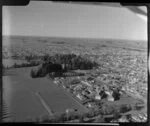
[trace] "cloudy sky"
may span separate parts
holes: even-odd
[[[110,7],[104,6],[84,5],[74,4],[54,3],[46,1],[33,1],[27,6],[4,6],[2,12],[3,10],[3,35],[13,35],[48,36],[71,37],[105,38],[125,39],[140,40],[147,40],[147,22],[146,22],[136,15],[136,14],[125,8]]]

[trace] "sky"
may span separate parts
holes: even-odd
[[[2,11],[3,20],[2,25],[2,29],[3,35],[9,35],[42,36],[70,37],[91,38],[107,38],[118,39],[139,40],[147,40],[147,22],[145,21],[134,13],[129,10],[125,8],[121,8],[104,6],[86,5],[76,4],[54,3],[47,1],[31,1],[28,6],[3,6]]]

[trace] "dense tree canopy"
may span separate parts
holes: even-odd
[[[62,73],[63,72],[67,72],[69,70],[75,70],[79,69],[84,70],[92,69],[93,67],[97,67],[98,65],[97,63],[90,60],[85,57],[78,56],[74,54],[57,54],[53,56],[47,55],[47,54],[41,58],[42,62],[40,66],[35,70],[32,70],[31,72],[31,76],[33,77],[37,77],[35,76],[40,77],[38,76],[42,77],[45,76],[49,73],[55,72],[55,73],[57,72],[58,74],[58,72]]]

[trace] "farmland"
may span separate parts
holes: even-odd
[[[139,119],[138,117],[134,117],[138,113],[145,117],[147,109],[147,81],[147,42],[143,41],[110,40],[104,39],[92,39],[70,38],[41,37],[18,36],[14,36],[8,37],[4,36],[3,39],[3,48],[2,52],[3,58],[4,72],[3,80],[4,96],[5,101],[8,106],[10,113],[14,113],[14,116],[19,119],[23,119],[26,114],[33,117],[42,115],[47,113],[40,103],[35,95],[37,91],[44,92],[40,94],[42,94],[44,98],[52,109],[54,111],[57,113],[65,112],[66,108],[75,108],[79,111],[90,109],[109,109],[105,106],[113,104],[114,105],[119,105],[125,103],[130,103],[132,110],[127,112],[131,115],[131,121],[135,120],[141,122],[145,119]],[[82,77],[78,77],[55,78],[53,81],[45,77],[41,78],[30,78],[30,72],[33,67],[23,68],[13,68],[13,63],[16,61],[17,64],[21,64],[19,61],[26,63],[26,56],[33,56],[36,60],[47,54],[51,56],[58,54],[74,54],[78,56],[82,56],[87,58],[91,61],[93,61],[99,64],[99,66],[93,69],[89,70],[81,70],[86,74]],[[91,100],[93,101],[88,102],[88,100],[95,99],[97,99],[97,93],[103,86],[100,85],[106,85],[108,95],[112,91],[111,87],[114,86],[120,89],[121,95],[120,100],[115,100],[115,97],[111,100],[99,98],[98,99],[103,102],[103,106],[99,106],[101,103]],[[137,99],[144,99],[144,107],[141,111],[134,110],[135,104],[139,103]],[[121,118],[111,121],[123,121],[128,122],[129,120]],[[11,65],[7,65],[7,61],[11,61]],[[33,107],[34,109],[32,114],[29,112]],[[24,106],[23,104],[28,104],[25,102],[29,102],[28,106]],[[22,99],[26,99],[23,103]],[[23,115],[20,113],[27,113]],[[89,94],[86,92],[92,92]],[[24,110],[21,110],[23,106]]]

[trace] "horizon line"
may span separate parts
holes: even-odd
[[[129,41],[141,41],[148,42],[148,40],[142,40],[144,39],[139,40],[133,39],[129,39],[115,38],[104,38],[90,37],[80,37],[66,36],[44,36],[40,35],[42,36],[34,35],[2,35],[3,38],[3,36],[8,37],[32,37],[45,38],[43,37],[48,38],[68,38],[77,39],[75,38],[80,39],[96,39],[109,40],[116,40]]]

